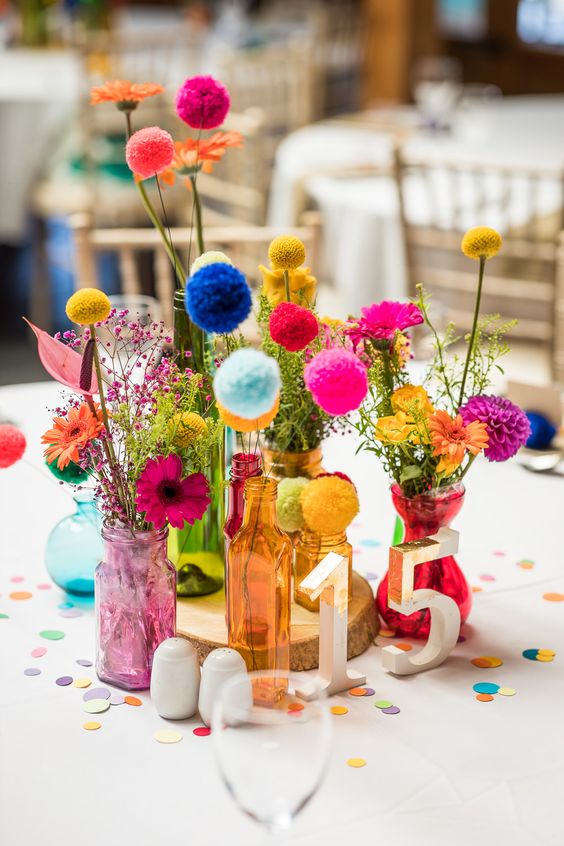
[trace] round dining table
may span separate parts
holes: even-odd
[[[473,589],[473,609],[454,650],[441,667],[409,677],[396,677],[382,669],[381,648],[395,639],[381,636],[349,665],[364,673],[375,697],[339,694],[330,701],[349,710],[334,717],[330,762],[320,788],[280,841],[297,846],[339,846],[344,843],[379,843],[397,846],[473,846],[477,843],[507,843],[513,846],[562,846],[561,807],[564,790],[564,732],[561,725],[564,696],[564,601],[564,559],[559,532],[564,500],[563,477],[528,472],[514,460],[499,465],[479,459],[467,477],[466,503],[454,526],[460,533],[459,561]],[[99,715],[100,730],[85,731],[84,689],[55,683],[62,675],[97,682],[94,668],[77,664],[95,660],[94,609],[69,598],[50,580],[43,563],[47,535],[59,519],[73,510],[72,494],[45,469],[39,441],[60,393],[54,382],[0,388],[0,418],[16,423],[26,435],[27,449],[23,459],[0,474],[0,842],[6,846],[72,846],[180,844],[262,844],[264,832],[238,809],[221,781],[210,737],[192,733],[202,723],[198,717],[173,723],[160,718],[147,691],[140,692],[141,708],[124,704]],[[370,453],[358,452],[355,436],[334,434],[324,445],[325,468],[347,472],[357,486],[362,509],[348,532],[354,548],[354,566],[375,588],[385,573],[394,520],[386,476]],[[473,686],[485,680],[517,693],[478,702]],[[183,740],[171,746],[155,742],[154,732],[168,727],[180,732]],[[496,656],[498,666],[483,669],[470,662],[478,656]],[[553,660],[539,661],[522,656],[526,650],[546,650]],[[385,698],[398,708],[387,714],[372,703]],[[62,631],[60,640],[44,640],[39,632]],[[349,767],[349,759],[363,759],[365,766]],[[63,613],[74,601],[75,616]]]

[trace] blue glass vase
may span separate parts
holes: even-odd
[[[58,522],[49,534],[45,552],[45,565],[51,579],[62,589],[73,596],[86,598],[94,596],[94,575],[96,567],[103,558],[103,545],[101,537],[101,518],[92,495],[91,491],[82,491],[74,494],[75,511]]]

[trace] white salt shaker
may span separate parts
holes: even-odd
[[[184,638],[173,637],[165,640],[160,644],[154,653],[150,687],[151,697],[159,715],[164,718],[174,720],[190,718],[197,710],[200,685],[200,671],[197,653],[192,644]]]
[[[213,707],[221,686],[229,679],[240,674],[246,674],[247,670],[244,660],[237,651],[230,648],[219,648],[208,654],[202,666],[202,674],[198,707],[202,721],[208,726],[210,726]]]

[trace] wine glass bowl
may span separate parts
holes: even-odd
[[[332,727],[327,703],[323,695],[311,702],[301,701],[293,692],[304,684],[302,678],[286,672],[264,671],[235,676],[221,687],[212,715],[212,737],[215,754],[221,776],[229,792],[241,810],[272,833],[288,828],[295,817],[307,804],[319,787],[326,771],[330,750]]]

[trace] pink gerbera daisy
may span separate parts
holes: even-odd
[[[176,454],[148,460],[137,482],[137,491],[136,504],[139,510],[145,513],[146,521],[152,523],[157,530],[164,527],[167,521],[174,527],[180,529],[186,521],[191,525],[197,520],[201,519],[210,502],[208,481],[202,473],[195,473],[182,480],[182,461]]]
[[[382,339],[387,340],[392,340],[397,332],[401,332],[410,327],[422,323],[424,318],[419,308],[411,303],[402,303],[394,301],[383,301],[361,309],[363,316],[356,321],[356,325],[346,331],[355,345],[364,338],[376,340]]]

